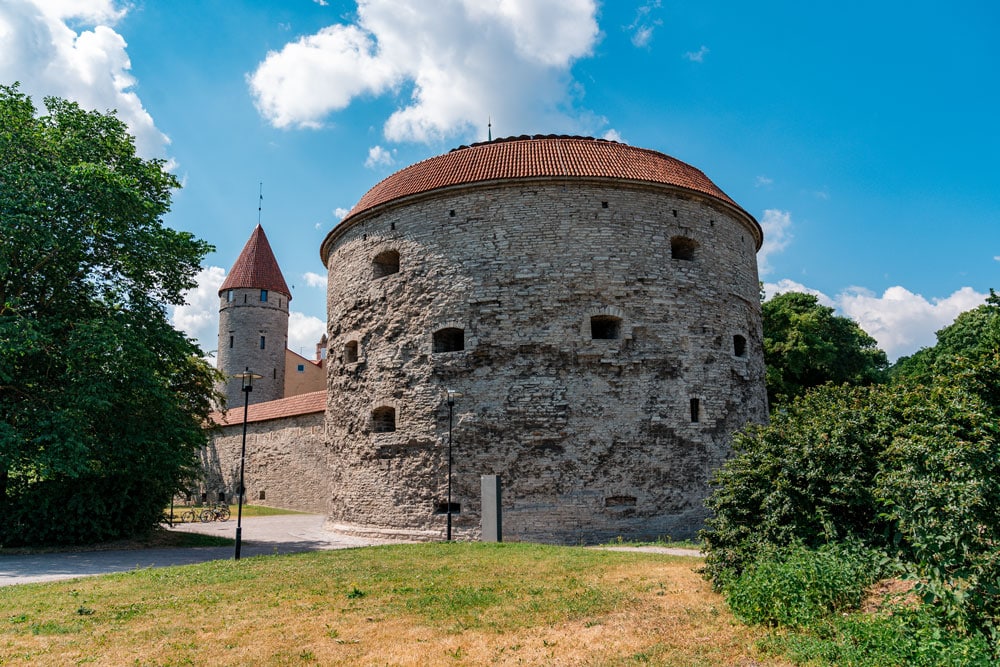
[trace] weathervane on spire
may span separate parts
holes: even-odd
[[[263,199],[262,194],[262,182],[259,182],[259,191],[258,214],[258,225],[262,224],[261,223],[262,199]]]
[[[491,118],[492,117],[488,116],[488,141],[492,142],[491,123]]]

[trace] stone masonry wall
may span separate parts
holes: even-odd
[[[329,460],[322,412],[248,423],[244,477],[246,490],[245,503],[325,514],[329,512]],[[195,493],[207,492],[209,501],[216,501],[221,490],[227,499],[235,502],[238,493],[239,471],[242,440],[242,421],[232,425],[222,426],[213,431],[209,445],[202,451],[203,487]]]
[[[716,200],[669,187],[565,179],[458,187],[369,212],[336,233],[328,260],[328,365],[331,519],[343,531],[433,539],[444,535],[447,476],[448,414],[445,389],[458,390],[452,430],[454,526],[458,538],[475,538],[479,532],[480,475],[499,474],[503,484],[504,538],[567,543],[590,542],[616,537],[690,536],[702,525],[709,475],[728,456],[731,434],[749,421],[767,420],[756,256],[757,231],[742,213]],[[464,330],[464,351],[433,352],[433,333],[447,327]],[[376,279],[372,260],[385,251],[399,252],[399,272]],[[618,338],[594,340],[591,334],[592,316],[618,321]],[[672,257],[672,238],[680,248],[695,246],[690,259]],[[394,412],[394,430],[381,432],[389,408]]]
[[[250,403],[259,403],[284,397],[285,373],[285,354],[288,332],[288,297],[276,292],[269,292],[267,302],[260,302],[261,289],[232,289],[220,293],[220,320],[217,366],[228,378],[248,368],[262,377],[255,381],[250,397]],[[230,408],[242,406],[244,401],[240,380],[228,379],[222,388],[227,398],[227,404]],[[232,300],[226,292],[232,292]],[[262,337],[265,344],[261,348]]]

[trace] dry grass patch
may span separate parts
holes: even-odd
[[[197,665],[384,664],[396,665],[489,664],[613,665],[618,664],[739,665],[787,664],[757,656],[752,647],[758,634],[732,620],[721,600],[692,569],[701,563],[697,559],[521,544],[462,544],[405,545],[226,561],[62,582],[5,588],[0,595],[0,664]]]

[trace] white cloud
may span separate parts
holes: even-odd
[[[31,96],[38,106],[44,96],[52,95],[76,101],[84,108],[105,111],[114,109],[135,136],[138,153],[146,157],[162,157],[169,139],[156,128],[153,120],[132,88],[137,83],[130,73],[131,65],[125,39],[112,28],[127,13],[125,8],[119,9],[114,0],[15,0],[0,3],[0,82],[21,81],[21,91]]]
[[[334,209],[333,213],[338,219],[343,220],[347,216],[350,211],[349,208],[338,207]]]
[[[773,179],[769,177],[762,175],[758,175],[755,180],[755,187],[765,187],[769,186],[773,184]]]
[[[618,131],[614,129],[610,129],[604,133],[603,137],[605,140],[618,142],[622,143],[626,143]]]
[[[853,319],[870,335],[874,338],[892,362],[901,356],[912,354],[920,348],[936,344],[935,332],[952,323],[960,313],[981,306],[988,295],[977,292],[969,287],[963,287],[946,297],[928,299],[901,286],[890,287],[880,296],[869,290],[859,287],[848,288],[832,299],[823,293],[787,279],[773,283],[764,283],[766,298],[772,298],[776,293],[801,292],[816,295],[821,304],[834,308],[841,314]]]
[[[704,61],[704,57],[708,54],[710,50],[706,46],[702,45],[698,51],[694,52],[687,52],[684,54],[684,58],[692,62],[702,63]]]
[[[303,275],[303,279],[308,287],[321,287],[325,289],[327,286],[327,275],[311,272],[307,272]]]
[[[632,23],[624,29],[632,34],[631,41],[634,46],[638,48],[643,48],[647,47],[652,39],[655,29],[663,25],[663,20],[651,17],[653,12],[661,7],[661,0],[651,0],[637,9],[636,17]]]
[[[758,262],[759,272],[763,275],[770,273],[773,269],[770,265],[768,260],[772,254],[781,252],[790,242],[792,238],[790,231],[792,224],[790,212],[773,209],[766,209],[760,223],[763,230],[764,239],[762,247],[758,252]]]
[[[201,269],[196,276],[197,286],[185,294],[185,305],[175,307],[170,319],[174,327],[196,340],[204,353],[208,354],[216,350],[218,343],[218,333],[219,289],[226,277],[226,270],[220,267],[211,266]]]
[[[290,311],[289,316],[288,348],[293,351],[309,359],[314,358],[316,345],[326,330],[324,321],[316,317],[308,316],[296,311]]]
[[[863,288],[851,288],[837,296],[839,311],[859,322],[862,328],[875,338],[891,359],[914,352],[918,349],[935,343],[935,332],[953,321],[960,313],[983,304],[988,295],[977,292],[969,287],[963,287],[946,298],[929,300],[900,286],[889,287],[880,297]]]
[[[822,292],[808,287],[800,283],[786,278],[774,283],[765,282],[763,286],[765,294],[765,299],[769,299],[778,294],[793,292],[811,294],[817,297],[820,304],[832,308],[837,308],[835,301]]]
[[[378,145],[370,148],[365,164],[366,167],[371,168],[386,166],[390,166],[394,164],[394,160],[391,151],[385,149]]]
[[[455,135],[474,135],[490,115],[503,117],[514,133],[590,130],[591,115],[571,115],[564,111],[576,92],[568,70],[574,61],[590,54],[599,37],[595,0],[510,0],[488,4],[475,0],[437,0],[431,8],[418,9],[403,0],[359,0],[356,23],[332,25],[269,53],[247,80],[259,111],[276,127],[319,127],[331,113],[344,109],[359,96],[397,95],[402,102],[384,123],[383,132],[388,140],[427,142]]]

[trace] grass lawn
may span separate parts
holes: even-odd
[[[761,632],[738,624],[696,570],[701,560],[650,554],[524,544],[436,543],[390,546],[242,559],[0,589],[0,664],[278,665],[319,664],[383,665],[536,664],[555,665],[784,665],[789,663],[757,654],[752,645]]]

